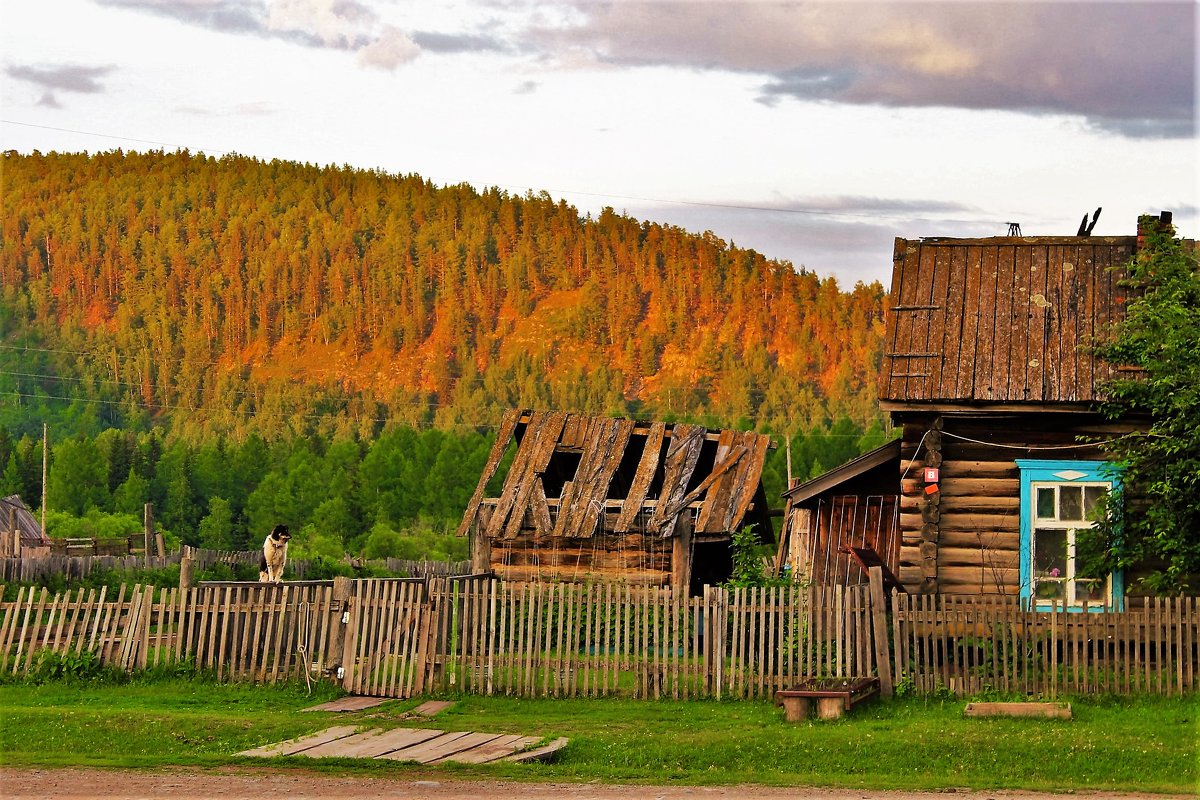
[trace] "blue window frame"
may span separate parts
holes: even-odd
[[[1075,553],[1077,532],[1092,526],[1091,516],[1099,502],[1119,484],[1119,478],[1112,463],[1101,461],[1017,459],[1021,480],[1020,568],[1021,596],[1028,607],[1040,610],[1059,608],[1076,611],[1113,609],[1124,610],[1123,574],[1119,571],[1103,576],[1082,574]]]

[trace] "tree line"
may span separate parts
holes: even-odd
[[[288,524],[295,536],[293,544],[297,554],[340,558],[346,553],[374,558],[465,558],[466,541],[450,535],[461,518],[491,449],[493,433],[395,427],[370,440],[313,436],[268,441],[254,433],[237,442],[223,438],[197,443],[165,436],[162,430],[143,432],[109,429],[95,436],[79,435],[51,442],[47,484],[48,534],[55,538],[125,536],[141,531],[144,503],[153,503],[156,521],[172,546],[182,543],[217,549],[256,549],[275,524]],[[887,439],[881,427],[864,430],[846,417],[833,425],[791,435],[793,476],[811,478]],[[0,426],[0,496],[19,495],[32,507],[40,505],[42,441],[26,434],[18,438]],[[786,482],[786,441],[780,438],[780,447],[770,453],[762,475],[770,503],[777,507]],[[513,452],[512,447],[489,486],[490,497],[498,495]]]

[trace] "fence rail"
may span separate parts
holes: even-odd
[[[61,576],[69,580],[84,578],[97,569],[108,569],[127,572],[144,568],[162,568],[178,563],[185,555],[193,559],[194,569],[205,569],[219,563],[230,565],[258,565],[261,558],[261,551],[212,550],[185,546],[180,550],[160,557],[154,556],[148,559],[143,555],[91,555],[51,554],[34,557],[0,557],[0,583],[16,584],[41,581],[56,576]],[[469,562],[461,561],[451,562],[387,558],[365,561],[350,562],[358,565],[383,569],[393,573],[402,573],[412,577],[427,577],[461,575],[469,571]],[[312,562],[300,559],[288,561],[291,570],[300,580],[312,572]]]
[[[886,602],[867,587],[736,589],[707,588],[702,597],[685,597],[662,588],[615,585],[520,584],[473,578],[335,580],[284,585],[223,583],[182,590],[139,586],[49,594],[45,589],[22,588],[16,602],[0,603],[0,672],[14,676],[31,670],[40,652],[95,652],[103,663],[129,670],[182,662],[215,672],[220,678],[266,682],[325,677],[353,692],[403,697],[437,690],[533,697],[764,698],[803,679],[891,676],[921,694],[946,690],[963,695],[991,689],[1035,696],[1145,692],[1169,695],[1196,692],[1200,609],[1197,598],[1160,599],[1134,611],[1085,614],[1027,612],[1011,599],[892,595]]]

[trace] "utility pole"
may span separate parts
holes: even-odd
[[[47,486],[48,456],[48,425],[44,421],[43,426],[43,448],[42,471],[42,489],[41,512],[41,527],[43,537],[48,536],[46,529]]]

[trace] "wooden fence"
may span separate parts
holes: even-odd
[[[707,588],[702,597],[683,597],[661,588],[616,585],[516,584],[480,578],[313,581],[281,584],[213,583],[185,590],[134,586],[51,595],[44,590],[22,589],[16,602],[0,603],[0,673],[28,673],[40,651],[97,653],[103,663],[130,670],[174,663],[210,670],[223,679],[269,682],[309,678],[335,680],[353,693],[399,697],[449,691],[529,697],[764,698],[805,678],[843,678],[877,675],[924,694],[945,690],[964,695],[990,689],[1037,696],[1147,692],[1171,695],[1197,691],[1198,598],[1163,599],[1129,613],[1027,613],[1012,599],[893,596],[885,603],[867,587],[733,589]]]
[[[1127,611],[1069,612],[1063,609],[1052,612],[1023,611],[1019,598],[900,595],[892,596],[894,673],[922,694],[947,689],[958,695],[971,695],[987,689],[1053,698],[1061,694],[1151,693],[1171,695],[1193,692],[1200,688],[1200,597],[1155,598]]]

